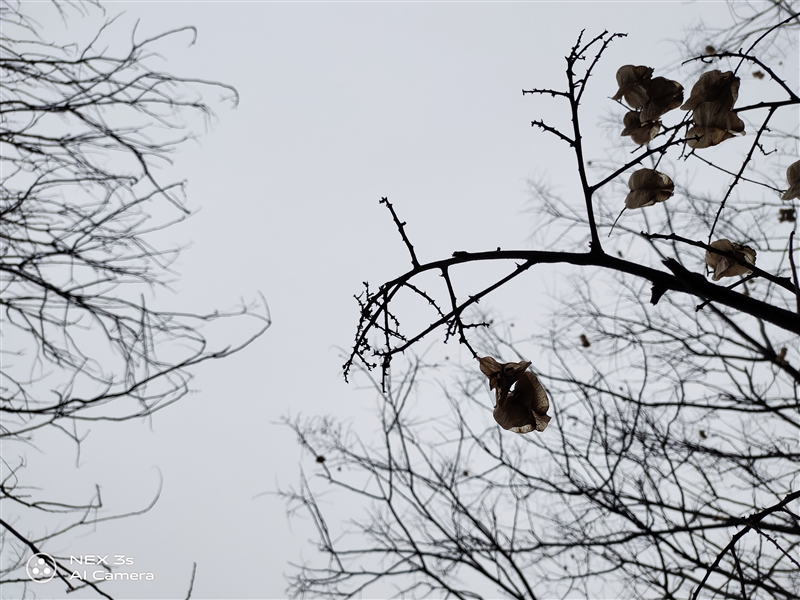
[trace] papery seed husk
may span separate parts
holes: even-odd
[[[661,125],[661,121],[641,122],[639,111],[628,111],[623,119],[624,128],[620,136],[629,136],[633,141],[639,145],[643,145],[649,143],[659,132]]]
[[[751,274],[752,270],[730,258],[707,250],[705,258],[706,263],[712,270],[712,280],[717,281],[723,277],[728,277]],[[750,247],[738,244],[726,239],[720,239],[711,243],[710,246],[719,250],[732,253],[741,260],[751,265],[755,265],[757,252]]]
[[[624,96],[627,103],[634,108],[638,108],[642,106],[646,100],[646,93],[641,84],[650,79],[653,72],[652,68],[645,66],[624,65],[617,70],[616,77],[619,89],[611,99],[620,100]]]
[[[678,108],[683,100],[683,87],[679,82],[667,79],[663,77],[655,77],[644,85],[648,98],[642,108],[640,119],[645,122],[654,120],[673,109]]]
[[[549,408],[549,400],[546,392],[536,376],[532,372],[525,371],[517,381],[512,391],[504,402],[499,401],[493,413],[495,419],[501,427],[516,433],[527,433],[533,431],[544,431],[551,419],[546,413]]]
[[[698,106],[693,112],[692,119],[696,125],[704,127],[712,127],[726,130],[733,134],[744,133],[745,127],[744,123],[735,112],[728,110],[716,103],[710,102],[706,102]]]
[[[673,195],[674,191],[674,183],[668,176],[652,169],[640,169],[632,174],[628,181],[628,185],[631,190],[627,196],[625,202],[628,209],[641,208],[654,205],[658,202],[663,202]]]
[[[786,178],[790,187],[781,197],[782,200],[789,200],[795,198],[800,198],[800,161],[795,162],[789,166],[786,172]]]
[[[740,79],[730,71],[724,73],[718,70],[713,70],[703,74],[693,86],[688,101],[681,106],[681,110],[693,110],[702,103],[713,102],[730,111],[738,98]]]
[[[715,146],[726,140],[735,136],[727,130],[714,127],[701,127],[697,126],[691,128],[687,133],[687,143],[691,148],[698,149],[702,149]]]
[[[651,189],[655,189],[672,192],[674,191],[674,184],[670,177],[665,174],[652,169],[644,169],[636,170],[629,178],[628,185],[631,190],[641,189],[646,188]]]

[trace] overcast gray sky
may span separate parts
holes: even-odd
[[[564,148],[529,124],[549,111],[547,100],[521,95],[522,88],[563,86],[565,57],[581,29],[594,36],[605,29],[631,34],[614,43],[596,74],[584,122],[592,151],[601,157],[606,139],[597,125],[603,112],[613,109],[614,73],[621,64],[674,65],[678,38],[703,15],[707,23],[722,23],[728,11],[724,3],[638,2],[423,3],[106,2],[108,16],[125,11],[115,30],[125,34],[138,19],[140,36],[186,25],[196,25],[199,37],[191,48],[186,33],[160,45],[166,71],[235,85],[242,99],[235,111],[207,91],[218,117],[208,135],[181,148],[165,178],[188,179],[188,207],[197,213],[163,238],[190,245],[177,264],[182,279],[172,284],[176,294],[158,294],[164,307],[200,312],[229,308],[262,292],[269,303],[274,325],[258,342],[237,356],[198,368],[194,394],[145,422],[95,425],[83,445],[78,469],[70,441],[46,431],[28,451],[30,485],[68,491],[69,500],[89,500],[95,483],[101,483],[106,515],[141,509],[151,501],[163,477],[161,499],[149,513],[55,539],[46,549],[59,554],[122,554],[134,558],[137,571],[154,573],[155,581],[108,585],[108,591],[119,598],[173,598],[185,596],[193,561],[198,563],[193,598],[277,598],[285,596],[287,563],[315,553],[308,524],[297,520],[289,527],[281,500],[265,493],[296,484],[301,461],[308,474],[315,470],[312,458],[302,457],[291,432],[277,424],[282,415],[333,413],[351,417],[355,423],[374,408],[373,394],[343,383],[339,350],[352,340],[357,320],[356,295],[365,279],[376,285],[408,268],[406,253],[379,198],[387,195],[408,225],[421,259],[444,257],[454,250],[526,247],[535,216],[525,213],[528,178],[547,178],[562,194],[574,189],[573,166]],[[64,31],[48,2],[29,7],[46,26]],[[27,589],[41,598],[62,594],[60,582]],[[88,23],[71,14],[66,35],[77,35]],[[2,586],[3,598],[18,597],[19,589]],[[218,337],[242,335],[242,328],[233,327]]]

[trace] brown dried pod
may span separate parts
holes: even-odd
[[[699,105],[693,112],[693,120],[696,125],[687,132],[688,145],[693,148],[700,149],[714,146],[737,135],[744,134],[745,124],[733,111],[721,109],[719,104],[708,102]]]
[[[591,345],[590,341],[589,340],[585,334],[581,334],[580,337],[581,345],[584,347],[590,347]]]
[[[626,103],[633,108],[641,108],[647,100],[647,93],[643,84],[651,79],[653,68],[645,66],[624,65],[618,69],[616,76],[618,86],[618,90],[612,99],[617,100],[624,98]]]
[[[734,134],[740,134],[744,132],[745,127],[744,123],[734,111],[721,109],[717,103],[702,103],[693,111],[692,120],[696,125],[706,127],[714,127],[726,130]]]
[[[737,99],[740,81],[730,70],[724,73],[718,70],[713,70],[703,74],[693,86],[688,100],[681,106],[681,110],[693,110],[703,103],[710,102],[716,103],[721,109],[730,111]]]
[[[735,136],[726,130],[712,127],[692,127],[687,133],[688,145],[692,148],[701,149],[715,146],[724,141]]]
[[[786,174],[786,178],[790,187],[781,197],[782,200],[787,200],[795,198],[800,198],[800,161],[797,161],[788,167]]]
[[[544,431],[551,418],[546,414],[549,407],[549,400],[546,392],[536,376],[526,370],[531,363],[527,361],[501,364],[491,357],[478,358],[481,370],[490,380],[490,389],[496,389],[496,404],[492,415],[500,426],[515,433],[528,433],[532,431]],[[513,383],[513,390],[508,390]]]
[[[656,77],[644,84],[648,98],[642,107],[640,118],[643,123],[654,120],[673,109],[678,108],[683,101],[683,87],[679,82],[667,79],[663,77]]]
[[[628,185],[631,191],[626,198],[625,204],[628,209],[640,208],[653,205],[659,202],[663,202],[674,194],[674,184],[670,177],[652,169],[640,169],[632,174],[628,181]]]
[[[546,414],[549,408],[549,401],[546,391],[533,373],[526,371],[517,381],[512,392],[508,396],[504,403],[498,403],[493,412],[494,417],[500,426],[515,433],[525,434],[534,431],[543,432],[552,418]]]
[[[712,269],[712,280],[717,281],[723,277],[730,277],[749,274],[753,271],[734,259],[707,250],[705,257],[706,264]],[[713,248],[730,253],[740,260],[751,265],[755,265],[756,259],[756,251],[748,246],[741,245],[733,242],[727,239],[721,239],[713,242],[709,245]]]
[[[660,129],[661,124],[660,121],[655,121],[641,122],[639,111],[630,111],[624,115],[623,121],[624,128],[620,136],[630,136],[632,140],[639,145],[645,145],[654,138]]]
[[[780,364],[787,364],[786,357],[787,353],[787,349],[784,345],[780,350],[776,357],[776,361]]]
[[[796,210],[793,208],[787,208],[785,209],[779,209],[779,213],[778,218],[779,222],[796,222]]]
[[[523,361],[516,363],[500,363],[491,357],[478,358],[481,372],[489,378],[490,386],[490,390],[496,390],[496,397],[499,398],[507,395],[511,387],[525,370],[531,363],[527,361]]]

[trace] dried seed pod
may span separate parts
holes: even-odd
[[[668,176],[652,169],[640,169],[632,174],[628,181],[628,185],[631,190],[627,196],[625,202],[628,209],[640,208],[653,205],[659,202],[663,202],[674,194],[674,183]]]
[[[653,139],[657,135],[661,125],[660,121],[653,121],[641,122],[639,111],[630,111],[623,117],[624,128],[620,136],[630,136],[633,141],[640,145],[644,145]]]
[[[505,429],[520,434],[528,433],[535,430],[540,432],[545,430],[551,418],[546,414],[549,408],[549,400],[546,392],[536,376],[526,370],[519,378],[510,394],[506,397],[505,401],[498,401],[493,412],[493,416],[498,424]]]
[[[546,392],[536,376],[526,370],[531,363],[527,361],[501,364],[491,357],[478,358],[481,370],[490,380],[490,389],[496,389],[496,403],[493,413],[495,419],[501,427],[516,433],[528,433],[532,431],[544,431],[551,418],[546,414],[549,408],[549,400]],[[513,390],[508,390],[513,383]]]
[[[642,108],[640,117],[642,122],[652,121],[669,111],[679,107],[683,100],[683,86],[676,81],[670,80],[663,77],[656,77],[644,84],[647,95],[647,99]]]
[[[581,334],[580,337],[581,345],[584,347],[589,347],[592,345],[591,344],[588,338],[585,334]]]
[[[654,69],[646,66],[623,65],[617,72],[616,77],[618,85],[618,90],[612,99],[617,100],[624,98],[626,103],[633,108],[641,108],[647,100],[647,93],[643,84],[650,80]]]
[[[780,364],[787,364],[786,357],[787,353],[787,349],[784,345],[780,350],[776,357],[776,361]]]
[[[744,132],[745,127],[744,123],[735,112],[729,110],[721,109],[716,103],[703,103],[695,109],[692,116],[695,124],[704,127],[714,127],[726,130],[734,134],[739,134]]]
[[[692,127],[687,133],[687,143],[692,148],[701,149],[715,146],[724,141],[735,136],[726,130],[712,127]]]
[[[740,80],[730,71],[724,73],[718,70],[713,70],[703,74],[693,86],[688,100],[681,106],[681,110],[693,110],[700,105],[707,102],[716,103],[721,110],[730,111],[737,100]]]
[[[693,148],[701,149],[714,146],[737,135],[744,134],[745,124],[733,111],[721,109],[719,104],[708,102],[699,105],[693,112],[693,120],[696,125],[687,132],[688,145]]]
[[[787,181],[790,187],[781,197],[782,200],[787,200],[795,198],[800,198],[800,161],[797,161],[788,167],[786,174]]]
[[[731,258],[707,250],[705,257],[706,264],[712,269],[712,280],[717,281],[723,277],[729,277],[750,274],[752,271],[744,265]],[[709,245],[713,248],[730,253],[740,260],[751,265],[755,265],[756,259],[756,251],[748,246],[744,246],[730,241],[727,239],[721,239],[713,242]]]
[[[796,222],[796,210],[793,208],[788,208],[786,209],[779,209],[779,213],[778,218],[779,222]]]
[[[481,372],[489,378],[490,386],[490,390],[496,390],[496,398],[505,398],[511,387],[525,370],[531,363],[527,361],[523,361],[516,363],[500,363],[491,357],[478,358]]]

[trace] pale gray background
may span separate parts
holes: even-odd
[[[405,221],[422,260],[447,256],[451,251],[525,247],[536,216],[525,213],[529,178],[545,178],[565,195],[575,190],[574,163],[565,146],[529,126],[532,119],[550,115],[567,123],[547,99],[521,96],[523,87],[563,87],[565,57],[582,27],[592,36],[606,28],[631,34],[613,45],[591,83],[599,106],[587,105],[584,128],[596,157],[611,143],[598,126],[601,114],[617,108],[607,98],[615,92],[614,72],[622,64],[674,65],[683,31],[701,18],[719,26],[727,20],[726,4],[665,2],[429,3],[108,2],[108,15],[126,12],[117,30],[125,33],[138,18],[142,35],[185,25],[197,26],[199,39],[190,49],[188,33],[161,44],[165,69],[176,74],[223,81],[238,88],[242,100],[237,110],[216,102],[216,91],[206,93],[219,117],[209,134],[181,148],[165,177],[188,180],[188,207],[198,213],[170,231],[165,240],[192,244],[179,261],[175,295],[160,293],[161,306],[199,312],[231,306],[262,291],[275,321],[265,336],[242,354],[198,369],[194,394],[147,421],[96,425],[82,446],[79,469],[71,442],[52,432],[37,439],[38,451],[28,448],[29,482],[77,501],[89,499],[95,483],[101,483],[106,515],[144,508],[158,489],[159,471],[164,482],[160,500],[149,513],[59,538],[45,548],[59,554],[123,554],[135,558],[137,570],[155,572],[156,582],[109,585],[108,592],[126,598],[172,598],[185,596],[193,561],[199,563],[193,598],[283,598],[287,562],[315,556],[309,523],[287,523],[282,501],[264,493],[296,484],[300,463],[312,475],[315,462],[302,456],[291,432],[276,424],[283,415],[332,413],[359,421],[375,407],[374,394],[343,383],[339,349],[352,341],[358,311],[353,297],[365,279],[376,285],[408,268],[408,258],[380,198],[388,195]],[[49,28],[65,31],[47,3],[31,8]],[[64,587],[57,583],[29,588],[40,597],[60,596]],[[75,35],[88,25],[72,15],[65,36]],[[5,585],[0,591],[8,599],[21,593]],[[519,303],[536,311],[537,299]],[[466,356],[451,344],[450,357]]]

